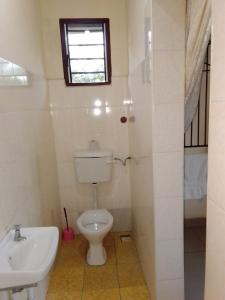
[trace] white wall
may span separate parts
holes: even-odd
[[[3,237],[7,229],[15,224],[21,224],[25,226],[59,225],[59,203],[55,161],[55,155],[52,128],[49,109],[47,83],[43,74],[39,19],[39,12],[37,1],[8,1],[0,0],[0,18],[1,38],[0,57],[6,58],[26,68],[31,74],[31,85],[27,87],[1,87],[0,90],[0,238]],[[38,290],[42,294],[47,290],[42,288]]]
[[[46,70],[48,79],[63,79],[61,46],[59,28],[59,18],[110,18],[111,53],[112,55],[112,73],[113,77],[118,77],[127,76],[128,57],[127,56],[127,9],[126,0],[84,0],[67,0],[66,3],[62,0],[41,0],[42,6],[42,14],[43,18],[42,20],[45,56]]]
[[[209,159],[208,176],[208,188],[207,211],[207,236],[206,259],[206,275],[205,298],[207,300],[217,299],[222,300],[225,296],[225,287],[224,283],[225,273],[224,263],[225,257],[225,244],[224,240],[225,224],[225,187],[224,183],[225,171],[225,144],[224,140],[225,132],[225,97],[224,82],[225,78],[224,69],[225,34],[224,30],[225,2],[221,0],[212,0],[212,43],[211,54],[212,52],[210,103],[209,130],[209,146],[208,155]]]
[[[1,55],[2,57],[20,65],[31,72],[38,74],[43,74],[42,56],[40,55],[42,46],[40,42],[41,41],[40,20],[40,12],[39,1],[31,0],[22,0],[18,1],[14,0],[0,0],[0,15],[1,37]]]
[[[129,21],[130,37],[129,43],[130,65],[129,77],[131,98],[132,103],[131,108],[130,136],[131,154],[134,158],[131,169],[132,203],[134,219],[135,233],[140,256],[149,287],[152,292],[152,298],[160,300],[168,299],[179,300],[184,299],[183,250],[183,125],[184,103],[184,71],[185,1],[181,0],[174,1],[154,0],[150,1],[129,1],[130,13]],[[151,69],[151,83],[146,83],[147,76],[142,75],[150,57],[145,55],[145,33],[146,19],[151,16],[152,46],[150,53]],[[153,262],[148,258],[153,257]]]
[[[151,17],[151,4],[150,0],[145,6],[145,1],[133,0],[129,2],[129,45],[129,61],[130,65],[129,76],[129,89],[131,102],[130,109],[129,135],[130,139],[130,151],[132,159],[131,164],[131,187],[133,220],[133,228],[141,262],[150,291],[152,295],[152,299],[155,299],[155,267],[154,238],[153,183],[153,164],[152,159],[153,155],[152,144],[152,100],[151,95],[152,85],[143,81],[143,74],[144,66],[149,58],[145,56],[145,19]]]
[[[93,204],[91,186],[79,184],[76,181],[72,157],[74,156],[76,150],[88,148],[88,142],[92,139],[98,140],[102,148],[112,149],[114,155],[123,158],[129,156],[128,141],[128,125],[120,123],[120,117],[127,114],[127,108],[123,101],[127,99],[127,18],[126,1],[96,0],[82,1],[78,0],[65,2],[61,0],[42,1],[42,20],[46,67],[48,79],[51,107],[53,122],[59,180],[61,207],[67,207],[69,219],[71,226],[75,226],[75,220],[79,213],[86,209],[91,209]],[[59,28],[59,18],[75,18],[77,17],[110,18],[110,29],[112,57],[112,84],[105,86],[79,87],[66,87],[63,78],[61,47]],[[131,229],[130,197],[129,166],[123,167],[119,164],[115,164],[112,182],[99,185],[99,205],[110,210],[114,217],[114,230],[124,230]],[[101,115],[95,117],[95,102],[98,98],[102,102]]]
[[[155,221],[156,255],[157,291],[158,300],[168,299],[179,300],[184,299],[184,276],[183,253],[183,175],[184,169],[183,165],[184,155],[183,142],[184,128],[184,73],[185,69],[184,65],[185,51],[185,13],[186,1],[182,0],[153,0],[152,14],[153,18],[153,65],[152,69],[153,99],[154,104],[153,117],[153,139],[154,187],[154,209]]]

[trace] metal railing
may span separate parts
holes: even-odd
[[[208,138],[209,104],[209,95],[210,71],[211,43],[209,43],[207,49],[203,71],[201,82],[201,87],[198,106],[195,116],[190,126],[184,136],[184,148],[201,147],[208,147]]]

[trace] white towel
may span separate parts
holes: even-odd
[[[194,154],[192,155],[185,155],[185,189],[184,187],[185,194],[184,196],[185,200],[192,199],[202,199],[207,193],[207,174],[208,162],[207,164],[208,159],[207,154]]]

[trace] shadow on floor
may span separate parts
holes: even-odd
[[[197,227],[186,227],[184,231],[184,260],[185,282],[185,300],[203,300],[204,298],[205,269],[205,260],[206,238],[206,226],[199,226]]]

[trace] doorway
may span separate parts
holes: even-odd
[[[209,99],[211,51],[211,42],[209,42],[207,49],[202,73],[200,94],[197,111],[191,124],[185,134],[184,141],[184,154],[185,160],[184,167],[185,171],[184,216],[184,266],[185,288],[185,300],[204,300],[205,270],[206,236],[206,214],[207,192],[208,149],[209,109]]]

